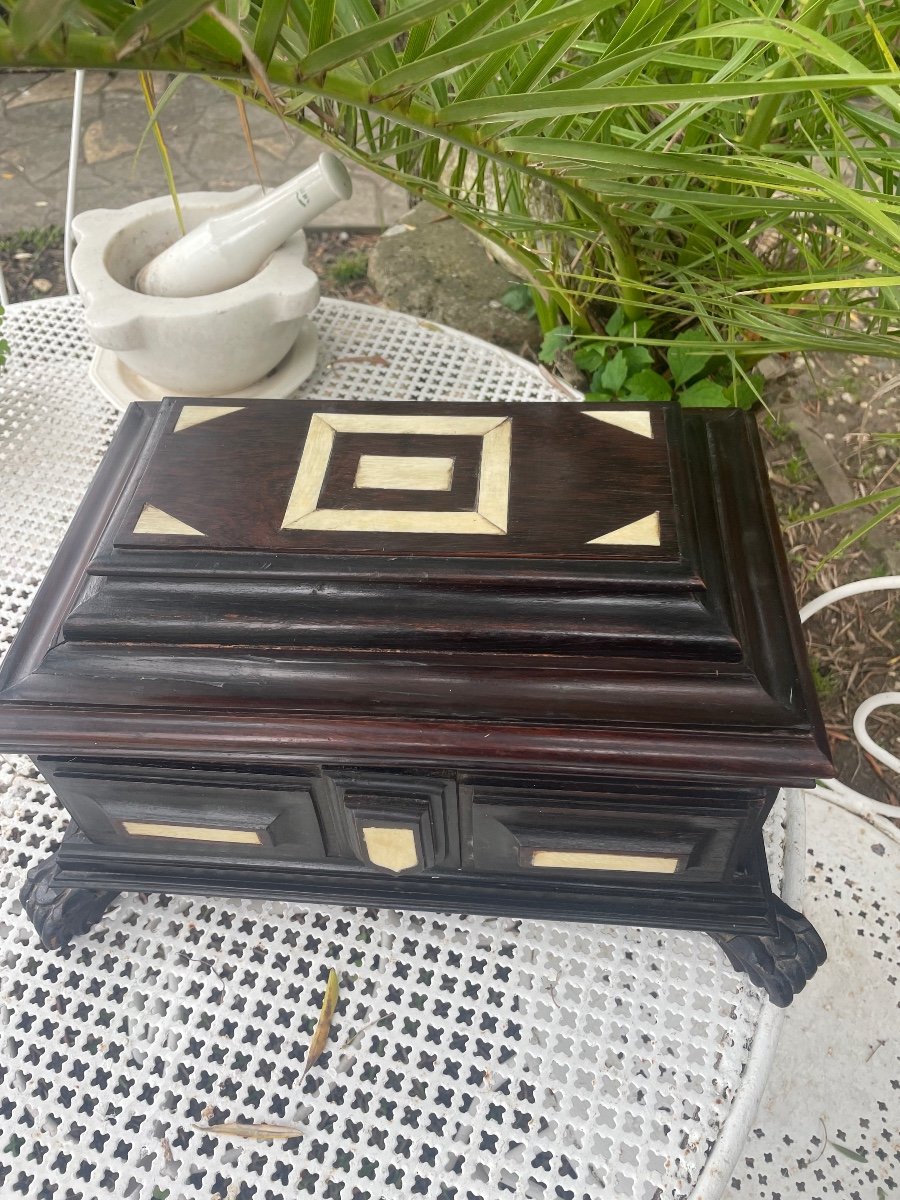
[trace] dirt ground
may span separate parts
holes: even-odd
[[[795,588],[801,604],[827,589],[859,578],[896,572],[900,555],[900,513],[829,562],[826,556],[875,510],[865,506],[846,516],[809,520],[804,518],[839,501],[900,484],[900,361],[818,355],[777,360],[765,393],[769,412],[760,411],[760,424],[775,502],[781,519]],[[852,787],[890,803],[900,803],[891,774],[860,749],[852,735],[852,717],[859,704],[870,695],[900,687],[900,599],[888,592],[845,602],[816,616],[807,628],[810,657],[839,776]],[[0,256],[12,302],[65,294],[60,230],[51,229],[0,237]],[[381,303],[366,275],[367,256],[378,236],[314,231],[309,235],[311,267],[319,274],[323,294],[371,304]],[[888,747],[900,743],[900,713],[883,709],[869,719],[870,733]],[[806,426],[825,448],[810,461],[810,438],[797,434],[798,426]]]

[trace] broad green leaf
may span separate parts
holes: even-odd
[[[622,330],[625,320],[625,311],[621,306],[617,306],[612,315],[607,322],[605,327],[607,334],[614,337]]]
[[[545,334],[542,343],[539,353],[539,361],[546,363],[553,363],[560,352],[567,347],[572,335],[572,328],[568,325],[560,325]]]
[[[624,353],[620,350],[615,355],[603,368],[600,382],[603,389],[615,393],[623,386],[628,374],[628,362]]]
[[[740,378],[724,389],[726,397],[731,406],[750,410],[760,398],[762,387],[762,378],[752,376],[748,379]]]
[[[671,398],[672,390],[667,380],[653,370],[646,369],[638,372],[627,379],[625,386],[629,400],[645,400],[655,402],[662,402],[667,401]]]
[[[622,352],[627,363],[629,376],[631,376],[653,363],[653,357],[649,350],[643,346],[625,346]]]
[[[614,399],[613,394],[605,391],[591,391],[584,395],[585,402],[589,402],[606,403],[610,402]]]
[[[674,383],[678,386],[686,383],[701,372],[712,356],[711,352],[697,348],[697,343],[707,343],[710,336],[702,329],[694,327],[682,332],[667,352],[667,362],[672,373]]]
[[[584,371],[591,372],[595,371],[605,363],[607,356],[605,344],[581,344],[574,352],[573,357],[575,364]]]
[[[722,385],[712,380],[705,379],[696,382],[686,389],[678,394],[678,401],[682,407],[732,407]]]
[[[519,283],[512,286],[505,291],[501,297],[501,302],[513,312],[534,314],[534,305],[532,290],[527,283]]]

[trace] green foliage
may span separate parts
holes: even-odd
[[[536,315],[536,307],[533,292],[530,286],[525,283],[518,283],[509,287],[501,297],[501,303],[512,311],[527,317],[532,317]]]
[[[64,238],[63,230],[60,226],[52,224],[44,227],[29,229],[22,229],[0,239],[0,255],[10,257],[18,252],[25,251],[37,257],[47,249],[56,249],[62,247]]]
[[[6,341],[2,336],[2,328],[5,312],[2,306],[0,306],[0,369],[4,365],[9,348]]]
[[[604,339],[581,339],[573,355],[575,364],[591,376],[586,399],[599,402],[609,401],[664,402],[675,397],[684,407],[751,407],[759,397],[760,377],[742,372],[728,355],[717,355],[708,347],[706,335],[694,328],[682,331],[663,354],[657,349],[657,358],[647,344],[634,340],[623,343],[622,338],[645,338],[653,323],[647,318],[630,322],[623,307],[618,307],[606,323]],[[551,362],[559,350],[568,346],[568,336],[562,341],[552,335],[545,336],[541,354],[542,361]]]
[[[347,284],[364,280],[367,276],[368,264],[368,255],[363,252],[351,252],[343,255],[335,260],[329,268],[329,272],[334,281],[339,284]]]
[[[536,313],[544,331],[560,323],[579,341],[597,329],[601,313],[618,310],[623,326],[606,330],[615,350],[602,358],[598,390],[663,394],[644,372],[656,373],[688,403],[747,403],[749,368],[766,352],[829,349],[900,356],[900,213],[897,150],[900,71],[890,49],[900,38],[900,6],[892,0],[804,0],[793,7],[769,0],[455,0],[143,0],[6,0],[0,15],[0,66],[119,68],[202,74],[425,198],[507,252],[531,280]],[[655,359],[639,365],[617,353],[643,344]]]
[[[571,326],[565,325],[559,325],[545,334],[539,353],[540,361],[549,364],[553,363],[561,352],[569,346],[573,332]]]
[[[707,342],[708,336],[702,328],[692,327],[679,334],[667,353],[667,361],[672,374],[673,382],[677,385],[685,384],[699,374],[713,355],[710,351],[703,348],[702,344]]]

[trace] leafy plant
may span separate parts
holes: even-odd
[[[534,317],[536,313],[536,308],[531,288],[526,283],[519,283],[510,286],[501,297],[501,302],[512,311],[518,313],[527,318]]]
[[[713,354],[706,346],[702,330],[689,328],[676,335],[663,356],[656,355],[641,342],[652,326],[652,318],[629,320],[623,307],[618,307],[606,323],[606,340],[584,339],[573,351],[574,363],[591,378],[585,398],[590,401],[608,401],[663,402],[675,398],[685,407],[751,407],[759,395],[759,377],[747,373],[726,356]],[[540,356],[543,361],[553,361],[562,350],[572,348],[571,327],[561,327],[545,335]]]
[[[261,105],[444,210],[504,250],[532,285],[536,312],[544,330],[567,325],[576,338],[610,339],[600,391],[653,389],[648,370],[674,385],[683,402],[735,402],[751,362],[766,352],[822,349],[900,355],[900,204],[896,189],[900,70],[890,50],[900,33],[900,6],[893,0],[798,0],[794,13],[776,0],[478,0],[213,0],[6,0],[0,19],[0,66],[120,68],[202,74],[249,102]],[[640,364],[606,325],[617,306],[637,329],[628,346],[658,352],[691,337],[688,359],[711,356],[691,380],[679,378],[678,360]]]

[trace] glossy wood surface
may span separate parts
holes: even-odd
[[[793,783],[827,774],[830,767],[751,420],[743,412],[686,410],[664,405],[591,408],[576,404],[327,404],[317,400],[236,405],[191,400],[132,407],[0,674],[0,746],[45,754],[141,754],[161,760],[429,765],[456,770],[487,766],[645,777]],[[498,534],[283,528],[317,413],[331,425],[302,504],[327,513],[422,513],[426,522],[486,512]],[[353,486],[365,456],[430,461],[440,488]],[[485,474],[484,442],[501,428],[509,429],[508,488],[501,516],[503,471]],[[659,513],[660,545],[601,540]],[[165,523],[140,532],[147,505],[203,535],[166,532]]]

